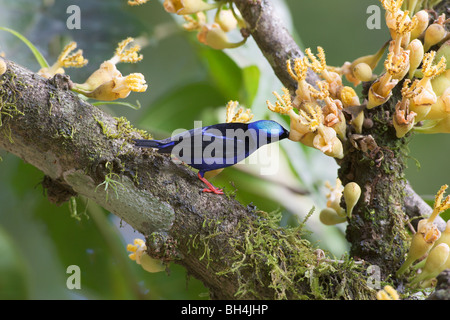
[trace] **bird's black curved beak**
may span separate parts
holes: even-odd
[[[280,140],[284,139],[289,137],[290,132],[286,129],[283,127],[283,132],[280,137]]]

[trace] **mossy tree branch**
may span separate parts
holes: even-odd
[[[118,216],[146,237],[149,251],[152,256],[168,262],[173,261],[186,267],[187,271],[204,282],[213,297],[222,299],[247,298],[366,298],[373,297],[374,290],[367,286],[364,274],[366,267],[348,262],[318,261],[313,247],[302,238],[301,229],[281,229],[269,215],[241,204],[232,197],[202,193],[203,186],[194,172],[185,166],[173,162],[170,157],[148,150],[136,149],[130,139],[142,137],[142,132],[133,128],[123,119],[114,118],[82,100],[69,89],[69,77],[58,75],[49,81],[6,59],[7,70],[0,78],[1,107],[9,106],[14,111],[1,116],[0,147],[16,155],[41,170],[46,176],[43,182],[51,201],[61,203],[76,195],[87,197]],[[332,289],[340,286],[342,290],[336,291]]]
[[[149,253],[156,258],[181,264],[193,275],[203,281],[214,298],[226,299],[241,298],[373,298],[375,291],[367,285],[366,266],[349,261],[318,260],[313,247],[301,238],[301,229],[285,230],[278,228],[271,217],[241,204],[231,197],[223,197],[199,192],[203,187],[190,169],[150,150],[142,151],[132,147],[131,139],[141,137],[141,132],[132,128],[124,119],[116,119],[80,99],[69,90],[69,80],[62,75],[48,81],[8,60],[8,70],[0,78],[1,108],[10,108],[8,114],[1,114],[0,147],[14,154],[43,171],[46,176],[43,184],[54,202],[60,203],[77,194],[91,199],[124,220],[148,239]],[[383,269],[383,276],[391,274],[400,263],[405,247],[403,207],[408,208],[407,203],[421,203],[412,191],[407,195],[398,192],[406,183],[402,174],[404,161],[402,157],[404,140],[394,142],[391,129],[387,124],[380,129],[376,124],[365,132],[373,135],[380,149],[374,154],[366,154],[347,145],[350,156],[342,162],[339,174],[344,183],[351,180],[358,182],[364,190],[363,198],[354,210],[354,216],[349,225],[348,237],[352,244],[352,253],[366,261],[383,266],[395,262]],[[266,0],[259,1],[237,0],[235,2],[250,26],[249,30],[284,85],[292,91],[295,87],[285,69],[285,61],[303,55]],[[393,106],[388,105],[368,115],[374,120],[386,121],[385,113]],[[389,173],[393,170],[399,170],[394,180]],[[389,246],[398,246],[398,250],[389,250]],[[310,82],[315,83],[315,76],[311,75]],[[109,181],[107,190],[104,181]]]

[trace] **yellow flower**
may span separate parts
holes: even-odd
[[[443,200],[444,191],[449,187],[445,185],[440,188],[440,189],[436,195],[432,213],[429,218],[420,220],[418,224],[417,231],[413,236],[407,258],[400,268],[397,272],[397,276],[403,274],[412,263],[426,254],[433,246],[436,241],[440,238],[441,234],[436,225],[433,223],[436,217],[442,212],[450,208],[450,196],[448,196]]]
[[[347,216],[346,215],[345,211],[340,205],[341,200],[343,193],[344,188],[340,179],[338,177],[336,180],[336,184],[333,188],[331,185],[328,181],[324,184],[330,191],[326,196],[327,200],[327,204],[326,202],[327,207],[333,209],[339,215],[343,217]]]
[[[410,39],[411,31],[417,27],[418,23],[418,18],[419,17],[415,16],[411,19],[409,16],[409,11],[402,11],[401,8],[403,0],[381,0],[381,2],[386,11],[385,15],[386,25],[388,26],[394,45],[394,54],[399,54],[401,45],[405,47],[408,45]]]
[[[317,55],[318,59],[314,56],[309,47],[304,51],[309,59],[305,59],[305,64],[309,67],[315,72],[321,75],[321,76],[328,84],[328,89],[332,98],[337,99],[338,97],[338,93],[342,87],[342,81],[341,76],[337,73],[333,71],[328,70],[327,66],[326,61],[325,53],[323,47],[317,47],[318,53]]]
[[[63,68],[74,67],[82,67],[88,63],[88,60],[85,59],[82,54],[82,50],[78,50],[77,52],[70,54],[77,46],[76,42],[71,42],[65,46],[62,52],[57,59],[57,60],[51,67],[47,68],[43,68],[38,71],[38,74],[46,78],[51,78],[57,73],[61,74],[65,73]]]
[[[446,60],[443,55],[436,65],[433,65],[433,61],[435,57],[436,51],[432,51],[425,54],[423,60],[422,65],[422,69],[423,77],[418,83],[416,87],[422,91],[414,97],[412,99],[413,104],[411,105],[411,109],[418,114],[416,121],[420,121],[426,118],[426,116],[431,108],[431,105],[437,103],[437,96],[432,87],[431,80],[438,75],[444,72],[446,68]]]
[[[434,24],[429,25],[425,32],[424,39],[424,48],[425,52],[429,50],[432,46],[438,43],[443,39],[444,39],[447,34],[447,32],[444,26],[445,20],[446,22],[446,17],[444,13],[433,23]]]
[[[442,212],[450,208],[450,195],[443,199],[443,194],[444,196],[445,191],[448,187],[448,185],[443,185],[438,192],[435,198],[435,200],[432,213],[428,219],[427,218],[428,222],[433,222],[436,217]]]
[[[307,102],[311,102],[314,100],[311,96],[310,88],[313,86],[307,83],[306,79],[308,66],[307,63],[307,57],[302,58],[295,58],[293,68],[291,65],[291,61],[289,60],[286,61],[286,66],[287,70],[293,80],[294,79],[297,83],[297,88],[295,92],[295,97],[293,101],[293,105],[297,107],[304,101]]]
[[[344,86],[340,92],[340,100],[342,103],[344,108],[348,108],[360,106],[360,102],[359,98],[354,89],[348,86]],[[364,111],[362,110],[357,113],[352,114],[352,118],[350,123],[355,129],[356,133],[360,134],[362,131],[362,127],[364,120]]]
[[[289,92],[286,88],[282,88],[284,93],[281,97],[278,93],[274,92],[272,93],[278,98],[274,105],[268,101],[267,102],[268,108],[272,111],[283,114],[289,115],[291,122],[289,139],[293,141],[299,141],[308,146],[319,149],[327,155],[338,158],[343,158],[343,149],[341,141],[337,138],[335,130],[324,125],[324,116],[321,108],[316,102],[303,102],[300,107],[298,115],[293,109],[293,106],[291,100],[291,96]]]
[[[376,296],[377,298],[377,300],[399,300],[399,296],[396,290],[392,287],[388,285],[386,285],[383,289],[383,290],[378,291]]]
[[[131,63],[135,63],[140,61],[144,58],[143,57],[142,55],[138,54],[139,50],[141,49],[139,45],[136,45],[130,48],[126,49],[129,45],[131,43],[135,40],[129,36],[128,38],[120,42],[117,47],[114,55],[110,60],[113,64],[117,64],[119,62]]]
[[[399,75],[403,74],[403,73],[408,71],[409,63],[409,51],[407,50],[400,49],[400,55],[395,55],[393,51],[389,52],[384,64],[386,71],[383,75],[372,84],[369,90],[368,102],[367,107],[369,109],[373,108],[386,102],[390,98],[392,94],[392,90],[398,82]]]
[[[165,0],[163,4],[166,11],[170,13],[174,13],[179,15],[183,15],[196,13],[200,11],[204,11],[217,8],[223,4],[221,2],[213,3],[214,4],[207,3],[201,0]]]
[[[322,124],[324,120],[321,106],[308,103],[304,105],[304,110],[300,109],[299,114],[301,124],[309,129],[308,133],[304,135],[300,141],[306,145],[311,146],[321,151],[325,154],[329,156],[341,159],[343,156],[343,147],[341,141],[337,138],[335,130]]]
[[[236,101],[229,101],[226,108],[226,122],[229,123],[247,123],[251,121],[253,119],[254,115],[252,114],[250,109],[247,109],[244,113],[244,108],[240,107],[236,112],[236,109],[239,103]]]
[[[319,91],[311,87],[312,95],[315,99],[323,100],[325,102],[325,106],[322,109],[324,120],[323,122],[325,126],[333,128],[341,139],[344,140],[346,139],[345,135],[346,131],[346,123],[344,115],[342,111],[343,107],[341,100],[337,99],[333,99],[330,97],[330,93],[328,89],[330,85],[325,81],[318,81],[317,84]]]
[[[159,260],[151,258],[146,252],[147,248],[144,241],[141,239],[135,239],[133,244],[127,244],[127,251],[132,252],[128,255],[131,260],[136,261],[137,264],[141,265],[142,268],[148,272],[152,272],[151,273],[163,271],[165,269],[163,265]]]
[[[303,138],[305,134],[311,132],[309,126],[302,124],[300,120],[300,116],[293,110],[292,99],[288,89],[282,87],[283,95],[280,96],[277,92],[273,92],[273,93],[277,99],[274,106],[268,99],[266,102],[268,106],[269,110],[278,113],[288,115],[290,118],[290,130],[289,139],[293,141],[299,141]]]
[[[112,58],[102,63],[98,69],[82,84],[74,84],[74,91],[81,93],[86,96],[95,99],[109,101],[127,97],[131,91],[142,92],[146,91],[147,87],[144,77],[141,73],[134,73],[124,77],[115,65],[120,62],[133,63],[142,60],[142,55],[137,54],[141,47],[137,46],[126,49],[129,44],[133,41],[133,38],[128,38],[121,42],[120,42]]]
[[[128,5],[132,6],[136,6],[141,5],[147,2],[149,0],[128,0]]]
[[[393,117],[393,123],[396,133],[397,138],[400,138],[406,135],[413,127],[415,123],[415,118],[417,114],[414,112],[409,110],[410,100],[413,96],[417,94],[415,91],[415,86],[418,82],[416,80],[411,87],[408,87],[411,81],[408,79],[404,81],[402,92],[402,100],[397,103],[395,109],[395,113]]]
[[[421,273],[413,278],[409,285],[413,286],[421,282],[434,278],[441,272],[445,269],[446,265],[446,261],[448,260],[450,248],[446,243],[441,243],[433,248],[428,255]]]

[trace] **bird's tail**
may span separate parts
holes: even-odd
[[[155,148],[159,149],[160,148],[164,147],[164,144],[157,140],[136,139],[135,140],[134,138],[135,145],[136,147]]]
[[[134,139],[135,145],[136,147],[151,148],[155,148],[160,150],[160,152],[170,152],[173,147],[173,143],[172,141],[168,142],[157,140],[136,139]]]

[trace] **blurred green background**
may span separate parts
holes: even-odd
[[[268,112],[265,100],[274,101],[272,90],[281,90],[281,85],[252,40],[236,50],[215,51],[199,44],[194,34],[180,29],[180,18],[165,12],[160,2],[155,0],[139,7],[128,7],[125,0],[80,0],[75,3],[81,8],[81,30],[69,30],[66,25],[68,7],[73,2],[62,0],[0,0],[0,26],[11,28],[23,34],[42,52],[51,65],[63,46],[74,39],[90,63],[82,69],[65,69],[75,82],[82,82],[105,60],[111,57],[118,42],[130,36],[142,40],[144,60],[136,64],[118,64],[122,74],[142,72],[150,86],[145,94],[132,93],[126,100],[132,103],[140,102],[142,109],[135,110],[120,106],[100,106],[115,116],[125,116],[137,127],[148,130],[156,137],[168,137],[175,129],[190,129],[197,120],[206,125],[225,120],[225,104],[230,100],[239,100],[242,106],[251,108],[257,119],[270,118],[283,122],[282,118]],[[0,150],[0,244],[0,298],[25,299],[206,299],[208,291],[198,280],[190,278],[182,267],[172,264],[169,273],[146,273],[127,257],[126,244],[141,236],[123,222],[94,204],[76,198],[78,216],[74,217],[68,203],[58,207],[46,201],[41,184],[43,173],[12,155]],[[340,256],[349,248],[343,234],[346,226],[326,227],[318,222],[318,213],[325,205],[325,180],[334,184],[337,167],[334,161],[319,152],[283,140],[280,146],[280,155],[272,165],[272,174],[260,174],[267,164],[246,164],[227,169],[214,180],[215,184],[236,192],[243,204],[252,204],[265,211],[283,211],[282,225],[289,225],[301,221],[314,205],[317,212],[308,220],[307,227],[314,232],[309,239],[333,255]],[[379,5],[379,1],[333,0],[278,0],[272,2],[299,43],[315,52],[318,44],[326,50],[328,64],[339,66],[360,56],[374,53],[389,37],[381,19],[381,29],[370,30],[366,26],[368,5]],[[410,144],[411,154],[407,176],[418,193],[430,199],[442,184],[450,182],[447,155],[449,135],[414,135]],[[0,51],[8,58],[35,71],[39,70],[39,66],[25,45],[10,34],[0,31]],[[70,274],[65,272],[70,265],[78,265],[81,271],[81,289],[67,289],[66,282]],[[301,189],[311,191],[309,196],[300,194]],[[233,39],[239,40],[239,35],[235,34]]]

